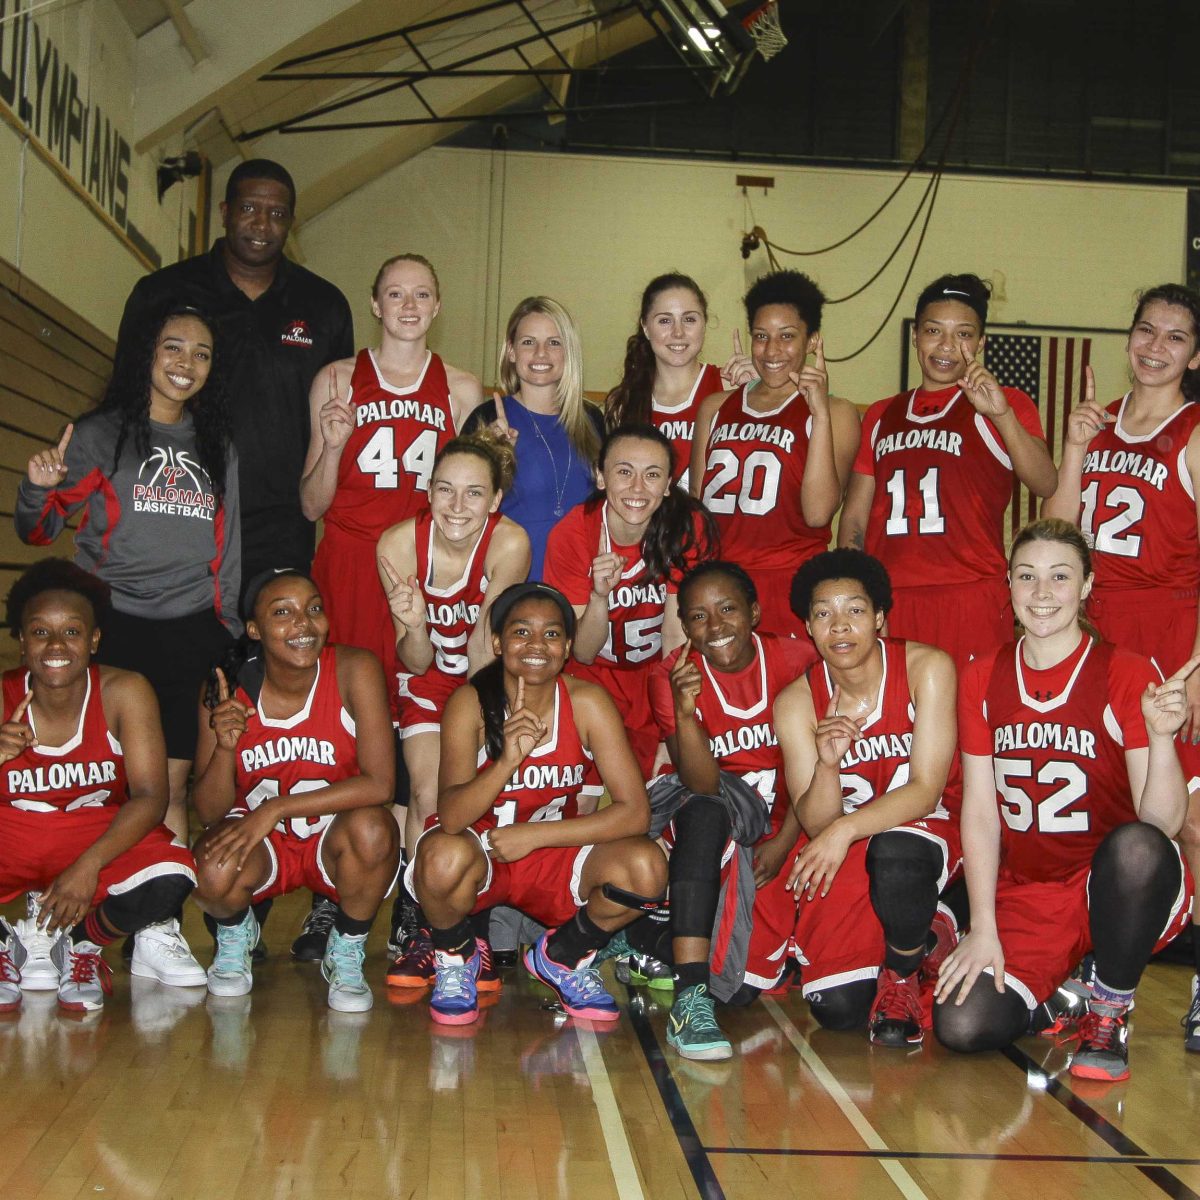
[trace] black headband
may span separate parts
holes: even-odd
[[[292,567],[277,567],[266,569],[253,576],[245,586],[242,593],[241,610],[243,620],[249,620],[253,617],[256,601],[263,588],[274,579],[285,576],[292,576],[312,581],[310,576],[302,570]]]
[[[576,617],[574,610],[564,594],[544,582],[529,581],[508,586],[490,607],[489,624],[493,633],[498,634],[503,630],[505,621],[515,605],[526,598],[538,598],[548,600],[555,604],[561,612],[568,637],[573,638],[575,633]]]

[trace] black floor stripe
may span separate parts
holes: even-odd
[[[727,1200],[718,1180],[646,1014],[641,1007],[637,995],[630,989],[630,1004],[626,1008],[680,1147],[702,1200]]]
[[[1200,1200],[1200,1196],[1164,1167],[1147,1163],[1137,1163],[1138,1159],[1152,1158],[1144,1149],[1058,1080],[1049,1075],[1036,1062],[1014,1044],[1001,1052],[1027,1076],[1031,1069],[1045,1079],[1045,1092],[1070,1112],[1098,1137],[1124,1157],[1131,1160],[1146,1178],[1174,1200]],[[1154,1164],[1163,1161],[1157,1156],[1152,1156]]]
[[[745,1147],[702,1146],[706,1154],[718,1154],[915,1160],[958,1160],[988,1162],[1020,1162],[1075,1163],[1137,1167],[1144,1170],[1148,1166],[1200,1166],[1200,1158],[1154,1157],[1149,1164],[1135,1157],[1087,1155],[948,1152],[899,1150]]]

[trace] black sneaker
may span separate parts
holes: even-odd
[[[313,906],[305,919],[300,935],[292,943],[291,956],[299,961],[312,962],[321,962],[324,958],[330,930],[332,929],[338,907],[328,898],[321,896],[314,896]]]
[[[1192,1052],[1200,1052],[1200,976],[1193,975],[1190,1008],[1181,1022],[1185,1031],[1184,1039],[1185,1049]]]

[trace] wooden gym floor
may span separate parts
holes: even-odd
[[[53,993],[27,993],[21,1013],[0,1016],[0,1069],[8,1098],[0,1181],[2,1200],[363,1200],[478,1197],[649,1200],[901,1196],[909,1200],[996,1197],[1200,1197],[1200,1056],[1184,1054],[1178,1023],[1191,976],[1183,966],[1154,964],[1138,993],[1129,1083],[1089,1086],[1066,1075],[1066,1048],[1027,1038],[1009,1053],[962,1059],[929,1045],[912,1054],[868,1046],[864,1035],[816,1031],[798,994],[721,1015],[736,1052],[729,1064],[686,1063],[665,1046],[665,1014],[651,991],[615,988],[627,1013],[609,1029],[568,1021],[543,1007],[548,994],[519,970],[508,973],[504,992],[472,1028],[444,1029],[429,1022],[426,995],[377,992],[374,1011],[360,1016],[329,1013],[318,966],[293,963],[286,952],[306,905],[295,895],[277,904],[267,927],[271,958],[257,970],[252,996],[230,1001],[134,979],[118,965],[114,993],[102,1013],[79,1019],[58,1012]],[[186,929],[203,962],[210,943],[192,907]],[[371,976],[383,979],[383,920],[372,937]]]

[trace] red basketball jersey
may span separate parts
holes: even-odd
[[[58,748],[42,744],[27,749],[0,767],[3,779],[0,802],[30,812],[76,811],[85,808],[121,805],[127,798],[127,783],[122,748],[108,728],[102,705],[100,667],[93,664],[88,669],[86,691],[75,734]],[[29,672],[20,668],[3,673],[3,712],[10,715],[30,688]],[[31,706],[23,718],[37,736],[36,718]]]
[[[514,773],[497,798],[492,809],[472,823],[478,833],[519,822],[550,821],[579,817],[579,798],[592,767],[592,755],[584,748],[574,721],[573,710],[567,686],[561,678],[556,683],[554,711],[548,740],[534,749]],[[491,762],[482,746],[478,755],[478,768],[483,771]]]
[[[652,398],[652,423],[672,442],[673,460],[673,477],[685,487],[690,461],[696,416],[701,403],[710,395],[725,390],[719,367],[711,364],[702,364],[702,368],[686,401],[681,405],[674,408],[663,407],[657,400]]]
[[[236,698],[256,709],[238,743],[233,813],[254,811],[264,800],[280,795],[315,791],[359,774],[355,722],[344,706],[337,679],[336,647],[327,646],[318,659],[317,674],[304,707],[291,717],[276,719],[265,715],[261,697],[252,697],[239,686]],[[332,813],[315,817],[296,817],[281,821],[275,827],[280,834],[300,838],[313,837],[332,822]]]
[[[780,691],[804,672],[816,656],[810,642],[764,634],[754,636],[755,656],[744,670],[730,674],[714,671],[704,657],[696,656],[702,677],[696,713],[720,769],[740,776],[760,793],[771,816],[772,833],[779,832],[788,802],[776,803],[782,759],[772,719],[773,704]],[[662,738],[675,734],[675,716],[669,673],[686,647],[680,647],[654,668],[650,677],[650,700]]]
[[[962,675],[959,696],[960,734],[963,752],[993,758],[1001,826],[1003,866],[1010,875],[1021,881],[1059,880],[1088,865],[1101,841],[1112,829],[1136,819],[1124,752],[1149,744],[1139,699],[1147,684],[1161,678],[1147,659],[1087,636],[1065,661],[1045,671],[1032,670],[1023,660],[1021,639],[970,662]]]
[[[752,574],[759,570],[793,570],[829,546],[831,527],[811,528],[802,519],[800,496],[813,420],[803,396],[796,393],[770,412],[754,412],[748,405],[748,384],[728,396],[715,416],[709,438],[701,499],[716,519],[725,553]]]
[[[883,676],[874,708],[862,723],[862,738],[850,746],[843,758],[840,769],[844,812],[849,813],[880,795],[896,789],[908,782],[915,715],[916,711],[907,673],[907,641],[880,638],[883,655]],[[834,686],[827,664],[818,661],[807,674],[814,710],[819,719],[827,710]],[[957,813],[961,808],[961,775],[957,751],[953,756],[946,784],[935,811],[942,814]]]
[[[428,631],[435,655],[433,664],[421,675],[400,674],[400,694],[424,695],[432,686],[440,703],[448,696],[447,687],[453,687],[466,676],[468,669],[467,642],[477,623],[488,584],[485,568],[490,541],[501,516],[498,512],[490,514],[476,541],[462,576],[448,587],[438,588],[433,585],[433,548],[435,528],[431,513],[427,509],[416,518],[415,532],[417,573],[426,605]]]
[[[382,378],[371,350],[362,350],[356,358],[348,400],[355,411],[355,427],[340,458],[336,492],[324,521],[356,536],[374,541],[391,525],[417,515],[424,504],[435,456],[455,435],[448,384],[444,365],[438,356],[428,352],[424,370],[417,382],[406,388],[393,387]]]
[[[1014,472],[1002,439],[992,423],[976,411],[960,390],[952,387],[929,393],[919,389],[876,402],[865,415],[854,471],[874,477],[875,485],[865,548],[884,563],[895,587],[961,583],[1003,577],[1006,567],[1003,518],[1012,497]],[[1044,437],[1035,405],[1023,392],[1004,388],[1011,409],[1024,428],[1039,439]]]
[[[602,541],[606,550],[623,556],[627,565],[608,599],[609,635],[595,660],[595,665],[619,669],[641,668],[662,658],[662,631],[666,596],[675,590],[675,581],[648,578],[640,545],[627,546],[616,543],[610,535],[605,501],[601,498],[576,506],[555,525],[549,536],[545,561],[545,581],[562,591],[572,605],[586,605],[592,591],[591,566]],[[587,666],[572,666],[572,674],[587,675]]]
[[[1197,534],[1196,503],[1185,461],[1186,446],[1200,419],[1200,404],[1186,403],[1153,431],[1135,437],[1122,428],[1128,395],[1106,409],[1117,419],[1092,438],[1085,455],[1082,479],[1081,528],[1093,538],[1096,589],[1145,588],[1196,589],[1200,584],[1200,541]]]

